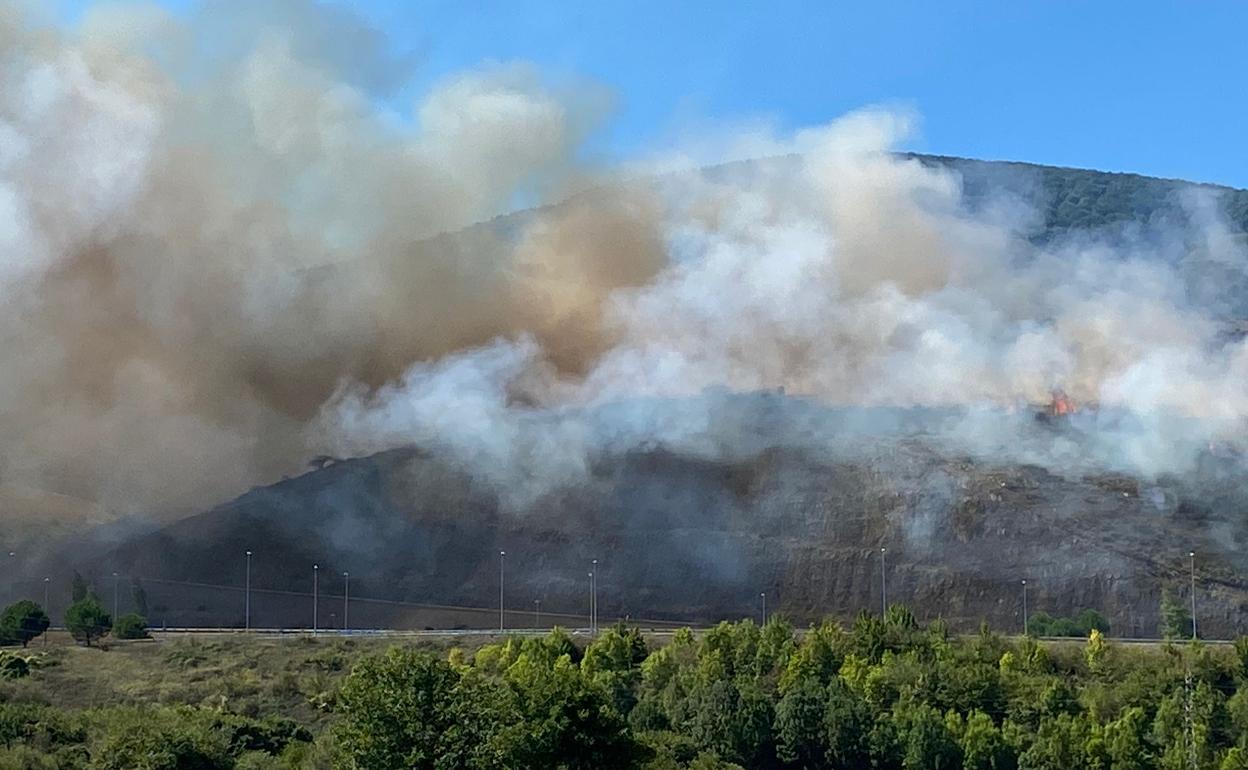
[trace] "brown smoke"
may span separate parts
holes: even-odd
[[[358,47],[384,43],[362,27],[344,31],[341,12],[304,2],[209,4],[186,26],[150,10],[101,10],[72,35],[39,24],[0,1],[3,77],[0,90],[0,250],[6,371],[0,376],[0,427],[8,439],[0,453],[0,482],[7,488],[76,496],[111,509],[149,510],[199,505],[298,468],[310,452],[303,427],[343,382],[378,388],[418,362],[532,329],[561,365],[577,371],[604,347],[598,309],[610,289],[648,280],[664,259],[645,194],[622,188],[599,192],[533,221],[517,246],[484,224],[452,238],[438,235],[490,219],[522,200],[536,202],[587,180],[572,157],[607,105],[594,85],[551,86],[526,65],[493,65],[448,79],[432,88],[408,122],[386,113],[355,66],[384,56]],[[152,58],[147,52],[173,38],[191,53]],[[233,61],[194,52],[237,49]],[[317,39],[329,27],[346,43]],[[229,30],[206,21],[234,17]]]

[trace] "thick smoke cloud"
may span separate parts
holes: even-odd
[[[493,64],[437,82],[406,118],[377,105],[389,61],[365,28],[312,2],[210,4],[185,25],[151,8],[100,9],[72,35],[39,24],[8,1],[0,3],[0,347],[6,363],[0,374],[0,481],[6,499],[76,501],[69,507],[93,512],[194,508],[300,468],[311,451],[304,426],[343,382],[378,388],[413,364],[530,329],[555,335],[568,324],[587,322],[598,297],[622,282],[644,280],[661,253],[642,200],[615,207],[603,218],[574,210],[544,219],[518,251],[485,227],[455,241],[433,239],[549,194],[561,196],[587,172],[574,160],[584,137],[601,119],[609,103],[594,84],[550,83],[524,64]],[[627,246],[636,257],[627,267],[603,267],[613,250]],[[593,346],[551,344],[570,361]],[[581,238],[608,235],[602,259]],[[623,203],[625,192],[600,195]]]
[[[518,507],[533,502],[528,493],[570,483],[601,454],[654,444],[720,458],[777,444],[861,458],[879,437],[920,434],[945,451],[1001,461],[1036,462],[1066,475],[1115,470],[1148,476],[1188,472],[1208,445],[1233,439],[1244,425],[1246,343],[1225,336],[1228,305],[1194,297],[1191,287],[1210,262],[1242,276],[1245,266],[1244,246],[1220,224],[1214,199],[1195,197],[1187,202],[1193,227],[1151,238],[1083,234],[1038,248],[1027,238],[1037,219],[1020,201],[1003,198],[968,213],[958,176],[891,152],[908,130],[906,115],[868,110],[785,140],[766,142],[784,158],[667,177],[656,184],[668,262],[649,282],[611,292],[602,311],[611,342],[582,377],[561,376],[538,343],[526,337],[437,361],[417,363],[399,382],[376,393],[346,392],[325,412],[326,434],[354,439],[353,451],[390,445],[405,436],[447,450],[496,480]],[[743,392],[782,390],[840,411],[791,425],[777,412],[763,425],[736,420],[716,390]],[[1034,419],[1057,391],[1085,408],[1068,420],[1074,431],[1055,430]],[[920,410],[914,419],[898,421],[898,408]]]
[[[829,406],[954,408],[927,430],[958,451],[1015,457],[1059,467],[1108,466],[1149,474],[1184,470],[1199,447],[1240,430],[1248,407],[1246,346],[1221,334],[1229,307],[1205,268],[1243,275],[1244,247],[1220,222],[1216,199],[1192,198],[1192,227],[1160,239],[1079,237],[1038,247],[1027,238],[1035,213],[1008,196],[968,210],[957,175],[891,154],[909,130],[909,115],[868,110],[789,137],[744,134],[736,144],[776,158],[704,171],[689,167],[657,175],[612,173],[580,162],[584,141],[609,112],[610,100],[595,84],[554,82],[524,64],[490,64],[436,83],[407,116],[384,106],[413,63],[387,55],[382,37],[339,11],[300,1],[210,4],[184,22],[141,7],[98,11],[71,35],[38,24],[0,0],[0,384],[0,493],[33,514],[69,498],[75,511],[173,511],[197,508],[298,469],[315,453],[355,454],[413,442],[445,451],[521,503],[590,472],[596,455],[655,443],[711,456],[748,452],[769,442],[845,452],[897,426],[876,415],[759,434],[757,423],[733,416],[719,392],[782,389]],[[1099,424],[1080,446],[1036,434],[1026,406],[1047,403],[1054,388],[1124,419]],[[491,222],[514,207],[555,204]]]

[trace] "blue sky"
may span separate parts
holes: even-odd
[[[922,116],[921,131],[909,148],[936,153],[1128,171],[1248,187],[1248,101],[1246,97],[1248,1],[1168,2],[881,0],[874,2],[657,2],[586,2],[453,0],[397,2],[358,0],[346,3],[385,31],[395,51],[415,54],[420,66],[401,98],[412,98],[437,77],[490,60],[531,60],[556,76],[579,75],[610,85],[619,100],[616,116],[598,143],[623,158],[664,142],[689,126],[766,119],[784,128],[820,123],[865,104],[900,103]],[[64,18],[73,19],[87,1],[59,0]],[[192,0],[163,0],[167,6],[184,13]]]

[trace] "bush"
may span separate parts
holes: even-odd
[[[450,665],[425,653],[395,648],[384,656],[368,658],[358,663],[339,692],[339,708],[342,718],[338,733],[340,743],[360,770],[392,770],[399,767],[432,770],[438,754],[439,737],[447,733],[452,725],[450,716],[452,691],[459,678]]]
[[[112,628],[112,636],[117,639],[143,639],[150,638],[146,619],[137,613],[130,613],[119,616]]]
[[[223,731],[215,730],[192,709],[163,710],[135,709],[119,709],[101,713],[100,718],[103,735],[98,747],[93,753],[93,767],[101,770],[232,770],[234,763],[227,737]]]
[[[1089,636],[1092,630],[1097,630],[1104,634],[1108,634],[1110,630],[1110,623],[1096,610],[1084,609],[1073,617],[1053,617],[1042,611],[1031,616],[1028,621],[1028,632],[1032,635],[1044,637],[1074,637],[1085,638]]]
[[[0,653],[0,679],[18,679],[26,677],[30,673],[30,660],[12,651],[4,651]]]
[[[0,636],[4,643],[20,643],[24,648],[33,639],[44,633],[51,623],[41,606],[30,600],[21,600],[7,607],[0,616]]]
[[[65,624],[74,639],[85,644],[89,647],[93,641],[108,633],[112,626],[112,620],[110,615],[104,611],[95,597],[89,596],[70,605],[65,614]]]

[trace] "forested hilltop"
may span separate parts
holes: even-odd
[[[1121,173],[1004,161],[989,161],[956,157],[913,154],[926,165],[951,169],[961,174],[965,198],[972,203],[1006,192],[1012,193],[1036,208],[1041,216],[1036,235],[1043,240],[1050,240],[1073,231],[1094,231],[1126,225],[1168,227],[1180,225],[1188,221],[1196,198],[1203,195],[1213,202],[1229,230],[1240,233],[1248,232],[1248,191],[1215,185]]]
[[[0,684],[0,768],[262,770],[460,770],[681,770],[893,769],[1044,770],[1248,767],[1248,638],[1230,646],[1178,641],[1155,646],[1118,646],[1094,630],[1085,641],[1054,642],[1002,637],[985,628],[976,636],[952,636],[940,621],[921,627],[908,609],[892,607],[885,617],[863,613],[847,630],[829,621],[798,633],[785,621],[723,623],[713,629],[654,639],[620,624],[587,644],[558,629],[544,636],[516,636],[473,649],[422,642],[384,649],[379,641],[342,639],[268,641],[241,635],[216,641],[135,642],[103,650],[54,646],[45,652],[27,651],[28,665],[6,666]]]

